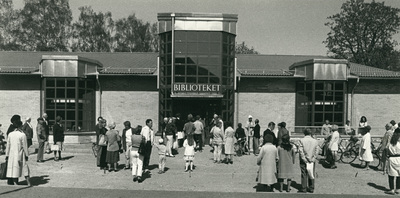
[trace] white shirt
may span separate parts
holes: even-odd
[[[141,135],[145,138],[146,141],[150,141],[153,142],[154,138],[154,133],[152,129],[147,126],[143,127],[141,131]]]
[[[132,130],[130,129],[128,129],[125,133],[126,140],[127,144],[128,142],[131,143]]]

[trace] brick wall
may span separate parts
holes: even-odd
[[[253,120],[258,119],[260,120],[261,131],[264,131],[267,127],[268,123],[272,121],[277,124],[283,121],[287,123],[288,130],[293,131],[293,127],[295,123],[295,93],[239,93],[239,96],[235,95],[238,102],[236,106],[236,112],[235,120],[237,116],[238,118],[235,123],[241,122],[244,126],[247,120],[249,114],[253,116]]]
[[[1,130],[5,133],[11,123],[10,122],[11,117],[15,114],[20,115],[23,122],[24,122],[26,117],[31,117],[32,121],[31,122],[34,128],[34,134],[33,141],[37,142],[36,131],[36,125],[37,121],[36,120],[40,115],[40,90],[30,91],[26,90],[16,91],[10,91],[0,90],[0,122],[2,125]]]
[[[385,131],[384,125],[394,119],[396,122],[400,122],[400,94],[354,94],[354,100],[352,124],[353,127],[358,127],[359,121],[361,116],[366,116],[368,124],[372,127],[371,134],[376,135],[382,134],[382,137]],[[349,102],[349,107],[351,104],[349,100]]]
[[[102,99],[101,109],[102,117],[106,119],[108,123],[112,122],[116,122],[117,126],[117,130],[123,130],[123,121],[130,121],[133,127],[139,125],[145,126],[145,120],[149,118],[153,120],[153,129],[158,129],[158,92],[152,91],[103,91],[101,101]]]

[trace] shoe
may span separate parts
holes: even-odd
[[[131,167],[126,167],[124,168],[125,170],[130,168]]]
[[[290,192],[291,190],[292,189],[287,189],[286,192]]]
[[[335,165],[330,167],[332,169],[336,169],[338,167]]]
[[[306,191],[304,190],[301,190],[297,191],[297,193],[306,193]]]
[[[136,182],[138,179],[136,176],[133,178],[133,182]]]
[[[37,160],[38,163],[43,163],[45,161],[43,160]]]
[[[307,192],[312,193],[314,193],[314,190],[312,190],[308,189]]]
[[[188,169],[187,169],[183,172],[188,172],[190,170]]]
[[[176,157],[174,155],[171,154],[168,156],[172,157]]]
[[[395,194],[399,194],[400,192],[399,190],[395,190]]]
[[[118,169],[114,169],[114,172],[118,172],[119,170]]]
[[[394,190],[389,190],[391,191],[386,191],[385,194],[395,195],[395,194]]]
[[[233,164],[233,161],[231,159],[229,163],[232,164]]]
[[[214,160],[214,163],[217,163],[217,160]]]
[[[162,174],[164,172],[160,170],[158,173],[158,174]]]
[[[138,183],[142,183],[143,182],[142,177],[138,177],[137,181],[138,179]]]

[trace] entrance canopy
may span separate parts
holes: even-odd
[[[294,77],[303,77],[307,80],[347,80],[350,73],[349,70],[349,64],[347,60],[341,59],[312,59],[296,63],[295,63],[288,69],[295,70]]]

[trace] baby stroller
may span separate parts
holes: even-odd
[[[248,154],[249,154],[247,148],[246,150],[247,146],[247,143],[245,139],[239,139],[234,145],[234,149],[236,153],[237,156],[241,156],[247,153]]]

